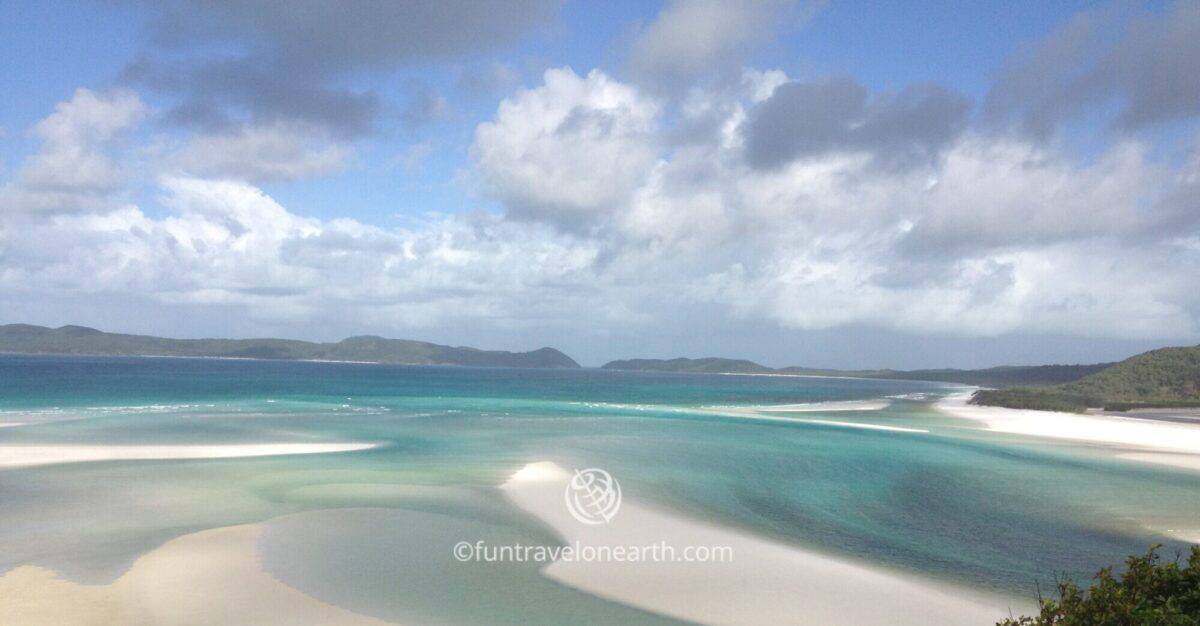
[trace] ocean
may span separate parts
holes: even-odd
[[[350,452],[225,459],[123,460],[0,468],[0,574],[20,565],[39,565],[68,580],[90,584],[111,583],[140,556],[174,538],[210,528],[263,522],[267,530],[259,545],[263,568],[282,582],[323,601],[383,619],[447,623],[662,623],[670,620],[553,583],[533,563],[497,563],[474,567],[450,559],[452,545],[464,539],[553,545],[554,534],[508,502],[496,487],[529,462],[552,461],[565,468],[602,468],[620,481],[623,495],[689,517],[852,561],[1016,597],[1032,598],[1065,574],[1085,582],[1098,569],[1163,542],[1165,555],[1185,548],[1149,528],[1200,518],[1200,474],[1123,462],[1082,444],[1045,443],[992,433],[936,409],[936,401],[963,388],[942,383],[831,378],[441,367],[207,359],[28,356],[0,356],[0,423],[24,424],[0,429],[0,467],[7,447],[22,445],[195,445],[368,442],[377,447]],[[804,412],[770,407],[815,404]]]

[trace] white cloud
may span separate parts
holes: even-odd
[[[133,205],[101,215],[65,215],[20,225],[23,236],[3,250],[4,265],[0,285],[10,295],[119,293],[175,304],[241,306],[259,320],[332,315],[352,318],[387,314],[417,326],[454,318],[494,315],[513,321],[545,314],[539,302],[553,304],[555,289],[590,280],[587,272],[596,251],[590,245],[552,234],[548,228],[515,224],[489,216],[433,218],[416,230],[387,230],[343,218],[327,221],[295,216],[256,187],[241,182],[172,177],[161,180],[162,202],[171,214],[155,220]]]
[[[1091,162],[1078,162],[1060,149],[1005,135],[964,134],[946,146],[944,155],[926,164],[897,171],[875,167],[878,156],[868,145],[853,152],[824,154],[763,172],[746,164],[738,134],[746,109],[765,99],[763,83],[782,84],[779,74],[748,75],[738,102],[688,100],[681,116],[725,116],[713,125],[723,131],[669,149],[661,109],[638,125],[642,132],[624,135],[620,154],[660,153],[654,162],[615,176],[602,149],[594,163],[574,162],[569,175],[560,170],[550,180],[568,175],[575,190],[593,190],[573,202],[540,202],[538,214],[514,190],[539,190],[537,173],[554,172],[556,160],[529,162],[528,153],[545,155],[546,133],[506,132],[503,151],[479,149],[501,129],[557,120],[578,100],[547,84],[508,102],[477,137],[477,169],[484,178],[522,170],[507,187],[492,190],[510,211],[554,224],[587,222],[603,248],[604,273],[621,282],[633,278],[658,293],[696,303],[720,303],[735,315],[803,329],[819,329],[858,324],[909,331],[985,335],[1031,332],[1113,337],[1194,337],[1200,302],[1184,282],[1162,277],[1168,267],[1200,269],[1200,257],[1175,240],[1200,228],[1194,201],[1180,201],[1181,191],[1194,187],[1195,172],[1152,159],[1142,145],[1127,142],[1113,145]],[[593,71],[586,80],[620,91],[628,102],[646,97]],[[553,154],[568,154],[569,145],[555,143]],[[622,191],[601,196],[600,187],[606,184]],[[537,93],[536,106],[526,100]]]
[[[1108,235],[1131,239],[1164,236],[1163,227],[1176,228],[1189,211],[1161,204],[1164,196],[1178,186],[1170,167],[1148,159],[1146,146],[1132,140],[1115,144],[1090,164],[1077,164],[1055,150],[1024,141],[985,136],[973,136],[965,138],[949,151],[925,200],[920,219],[904,245],[911,251],[941,252],[947,249],[1049,244],[1058,241]],[[1200,220],[1200,216],[1191,211],[1193,228]]]
[[[647,175],[657,156],[656,133],[659,111],[657,103],[630,86],[614,81],[596,69],[583,78],[566,68],[546,70],[542,87],[522,91],[500,103],[495,120],[478,125],[472,152],[481,179],[488,191],[503,200],[512,216],[551,218],[565,225],[588,220],[592,215],[621,207]]]
[[[106,208],[107,197],[122,185],[124,174],[119,164],[106,152],[119,133],[137,124],[145,116],[146,108],[135,93],[121,90],[99,93],[81,88],[76,90],[71,100],[59,103],[54,112],[35,126],[32,132],[43,141],[39,151],[27,159],[9,183],[0,189],[0,206],[7,212],[75,212]]]
[[[824,153],[763,170],[745,162],[743,123],[785,78],[780,72],[747,73],[736,89],[695,95],[672,111],[640,89],[594,71],[583,77],[565,69],[547,71],[542,85],[513,94],[475,134],[473,174],[504,209],[504,214],[429,215],[405,228],[384,228],[348,218],[320,219],[296,215],[247,181],[169,174],[158,179],[158,208],[106,200],[106,210],[0,215],[0,289],[9,299],[110,298],[183,307],[230,306],[256,320],[325,320],[336,325],[370,324],[380,328],[447,327],[457,324],[490,329],[586,328],[589,332],[684,325],[715,328],[733,318],[761,325],[815,330],[851,326],[970,336],[1034,333],[1123,338],[1196,337],[1200,298],[1191,279],[1200,269],[1200,227],[1195,202],[1200,160],[1196,155],[1180,164],[1159,160],[1137,142],[1116,143],[1084,162],[1058,148],[1007,135],[966,132],[947,145],[938,158],[900,171],[876,167],[870,148]],[[137,118],[79,113],[46,122],[46,144],[102,146]],[[684,141],[671,141],[677,125],[707,128]]]
[[[342,169],[351,152],[347,146],[325,138],[320,130],[299,124],[276,123],[268,125],[245,125],[223,132],[198,136],[189,141],[185,147],[172,157],[172,163],[183,172],[206,177],[238,179],[250,182],[269,182],[299,180],[332,173]]]

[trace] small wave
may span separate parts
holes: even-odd
[[[935,397],[941,397],[937,395],[923,392],[915,392],[909,393],[885,396],[885,398],[902,400],[925,401]]]

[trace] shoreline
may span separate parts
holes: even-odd
[[[22,444],[0,445],[0,470],[24,468],[61,464],[110,461],[151,460],[189,460],[251,458],[360,451],[377,447],[376,443],[261,443],[255,444],[176,445],[122,445]]]
[[[512,503],[550,528],[566,543],[596,546],[647,546],[665,542],[681,551],[688,546],[730,546],[733,559],[723,562],[600,562],[556,561],[542,568],[543,575],[562,584],[610,600],[666,616],[706,624],[765,623],[823,624],[834,623],[915,626],[933,623],[993,623],[1018,610],[1031,608],[999,596],[817,553],[658,510],[626,498],[611,523],[588,527],[573,518],[564,505],[563,492],[571,475],[552,462],[530,463],[499,487]]]
[[[859,422],[801,417],[803,415],[814,413],[851,413],[877,411],[889,407],[892,400],[884,399],[876,401],[838,401],[803,404],[737,407],[727,406],[711,406],[700,409],[705,413],[724,417],[785,424],[801,424],[889,432],[924,434],[930,433],[927,429],[866,422]]]
[[[1200,472],[1200,425],[1095,413],[1081,414],[973,405],[968,403],[972,392],[948,395],[934,404],[935,408],[947,414],[982,424],[986,431],[1026,436],[1044,440],[1096,444],[1112,448],[1116,452],[1113,457],[1132,462],[1153,464]]]

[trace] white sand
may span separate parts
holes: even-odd
[[[719,406],[707,407],[705,411],[725,416],[733,416],[755,420],[791,423],[799,423],[878,431],[913,433],[929,433],[926,429],[903,427],[871,423],[796,417],[786,414],[834,411],[870,411],[883,409],[891,404],[887,401],[849,401],[821,403],[767,406],[759,407]]]
[[[856,429],[911,433],[928,433],[928,430],[922,429],[875,424],[871,423],[849,422],[829,420],[785,417],[762,415],[749,416],[750,418],[763,420],[784,422],[803,423]]]
[[[740,532],[658,511],[626,497],[614,519],[606,525],[588,526],[571,517],[564,503],[564,491],[570,475],[556,464],[543,462],[528,465],[500,487],[513,502],[550,527],[569,545],[614,546],[651,545],[666,541],[680,554],[686,546],[732,546],[734,559],[728,562],[605,562],[557,561],[542,569],[545,576],[565,585],[615,601],[665,615],[706,624],[780,624],[865,625],[990,624],[1009,615],[1010,601],[946,584],[893,573],[750,536]],[[1014,612],[1031,607],[1019,603]]]
[[[0,422],[0,428],[9,427],[13,427],[22,426],[26,424],[22,422],[8,422],[6,423]]]
[[[384,626],[388,623],[318,601],[276,580],[262,570],[256,547],[262,528],[255,524],[209,530],[174,539],[136,561],[129,571],[110,585],[81,585],[56,578],[49,570],[32,566],[19,567],[0,577],[0,623],[27,626],[172,626],[228,625],[279,626]]]
[[[982,423],[990,431],[1053,439],[1103,444],[1124,449],[1117,457],[1132,461],[1162,464],[1187,469],[1200,469],[1200,425],[1142,419],[1100,414],[1081,414],[1000,408],[968,404],[971,392],[949,396],[935,404],[938,408],[950,414]]]
[[[356,451],[376,447],[370,443],[271,443],[267,444],[185,445],[0,445],[0,469],[37,466],[53,464],[121,460],[207,459],[271,456]]]

